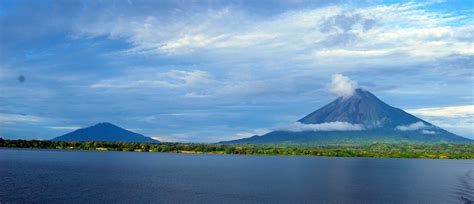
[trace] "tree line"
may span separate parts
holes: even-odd
[[[0,137],[0,147],[23,148],[61,149],[80,150],[126,151],[145,152],[163,152],[186,153],[234,154],[247,155],[273,155],[316,156],[347,157],[372,157],[395,158],[422,158],[445,159],[474,159],[474,144],[423,144],[401,143],[378,143],[362,145],[293,145],[243,144],[236,145],[214,144],[182,143],[142,143],[120,142],[104,142],[94,141],[72,142],[37,140],[5,140]]]

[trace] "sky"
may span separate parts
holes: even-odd
[[[124,0],[45,1],[2,0],[0,4],[0,137],[10,139],[50,139],[81,127],[85,127],[101,122],[110,122],[127,129],[167,142],[215,142],[263,134],[279,126],[292,123],[337,98],[333,90],[334,76],[340,76],[371,92],[390,105],[397,107],[456,134],[474,139],[474,22],[473,1],[381,1],[375,0],[359,1],[327,0],[315,1],[293,0],[274,0],[252,1],[237,0],[221,1],[215,0],[203,1],[181,0],[168,1]]]

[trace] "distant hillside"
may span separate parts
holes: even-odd
[[[137,133],[132,132],[109,123],[103,122],[105,123],[99,123],[93,126],[76,130],[72,132],[66,134],[52,139],[52,141],[96,141],[119,142],[138,142],[155,143],[160,141],[158,141],[150,138]]]
[[[341,97],[297,121],[297,130],[280,130],[271,132],[261,136],[255,136],[232,141],[220,142],[229,144],[250,143],[294,144],[361,144],[379,142],[397,143],[399,142],[422,143],[472,143],[474,141],[454,134],[414,116],[402,110],[388,105],[369,92],[361,89],[356,89],[354,94],[348,98]]]

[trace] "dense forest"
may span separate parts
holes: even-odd
[[[262,155],[291,155],[320,156],[343,157],[374,157],[397,158],[422,158],[445,159],[474,159],[474,144],[411,144],[407,143],[391,144],[376,143],[368,145],[328,145],[320,146],[314,145],[308,146],[286,145],[259,145],[251,144],[235,145],[213,144],[179,143],[138,143],[116,142],[96,142],[92,141],[82,142],[58,142],[38,140],[5,140],[0,137],[0,147],[25,148],[61,149],[82,150],[119,151],[152,152],[198,153],[221,154],[234,154],[251,155],[255,154]]]

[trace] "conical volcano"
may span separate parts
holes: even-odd
[[[79,129],[61,136],[52,139],[52,141],[95,141],[118,142],[141,142],[154,143],[158,141],[142,135],[137,133],[132,132],[107,122],[103,122],[86,128]]]
[[[376,96],[369,92],[361,89],[356,89],[353,95],[346,97],[340,97],[334,101],[308,115],[297,121],[306,124],[316,124],[340,121],[355,124],[359,124],[364,125],[365,128],[370,129],[379,128],[392,129],[398,126],[420,122],[432,125],[400,109],[390,106],[379,99]]]
[[[356,89],[352,95],[344,97],[340,97],[330,103],[302,118],[295,124],[297,128],[290,128],[273,131],[262,136],[256,136],[222,143],[243,143],[310,144],[368,144],[376,142],[393,143],[405,142],[414,143],[472,143],[472,140],[458,136],[439,127],[433,125],[402,110],[391,106],[387,104],[368,91],[361,89]]]

